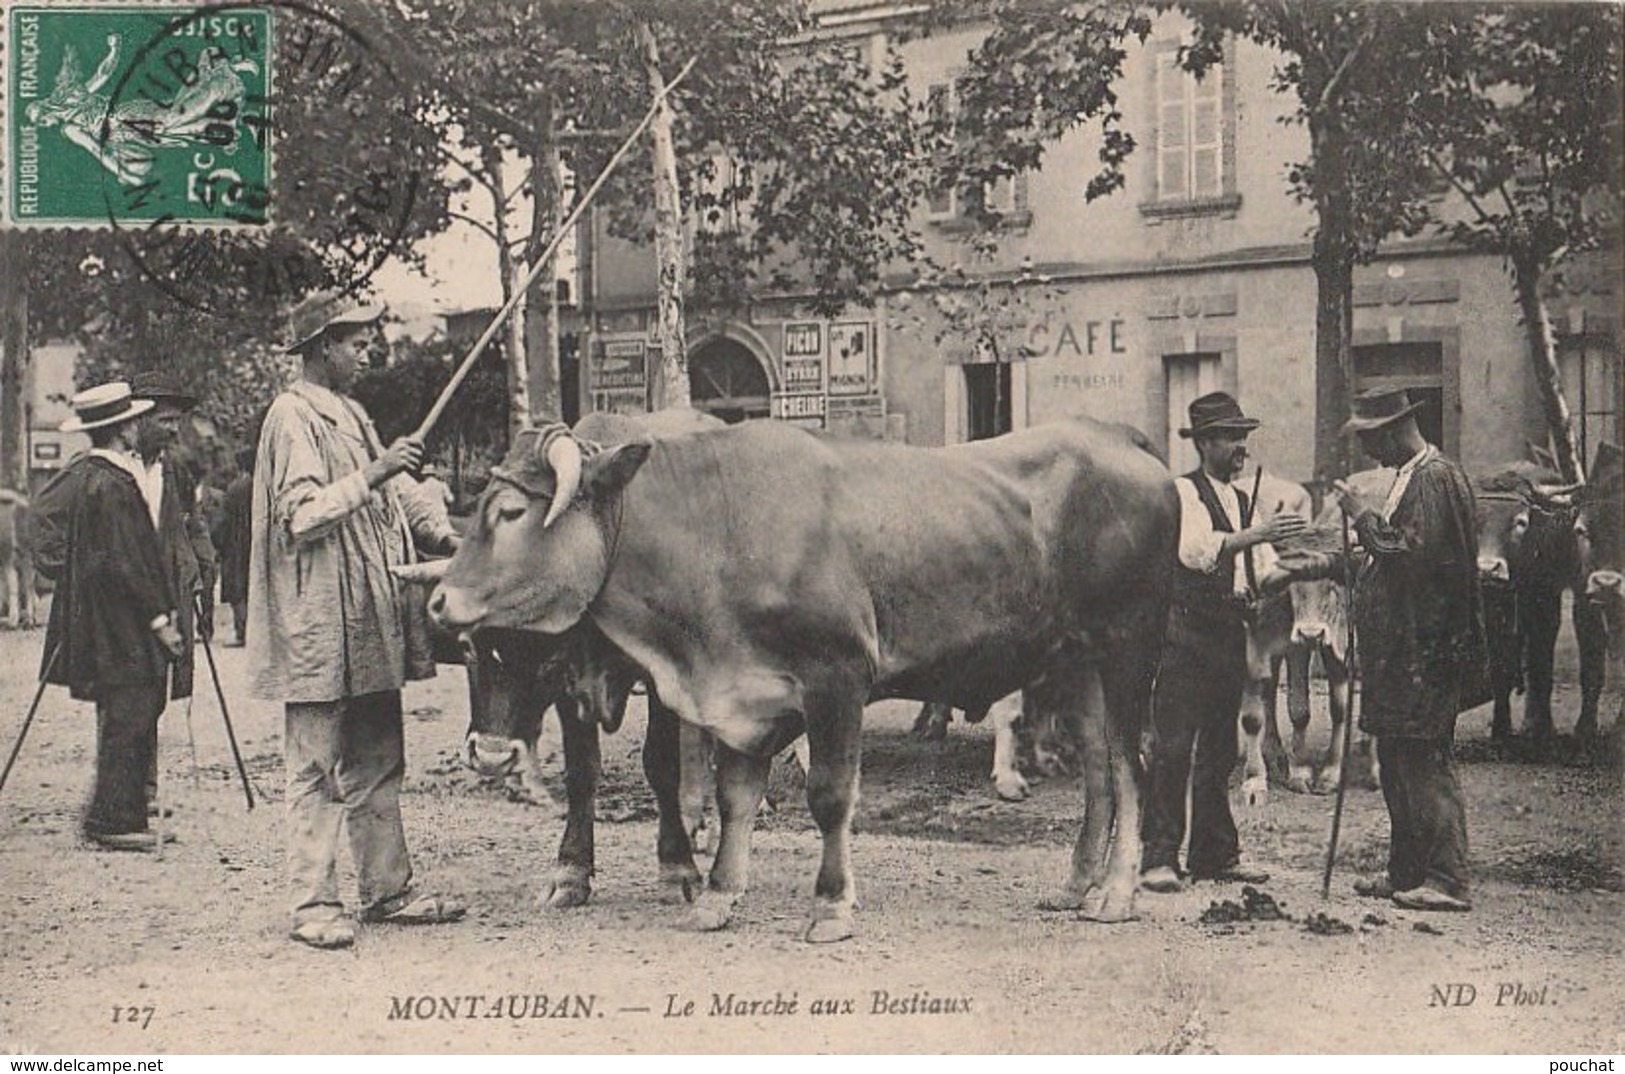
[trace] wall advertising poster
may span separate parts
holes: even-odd
[[[647,350],[642,340],[604,340],[590,370],[590,386],[592,390],[635,389],[645,390],[648,384],[647,367]]]
[[[830,329],[830,350],[828,390],[831,395],[863,395],[875,392],[878,380],[877,361],[873,346],[872,325],[867,322],[845,322],[832,325]]]
[[[821,394],[775,394],[770,401],[770,416],[789,423],[817,429],[825,428],[826,397]]]

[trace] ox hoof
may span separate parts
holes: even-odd
[[[852,921],[849,915],[843,918],[824,919],[811,921],[804,936],[805,943],[822,944],[839,942],[852,938],[855,934]]]
[[[735,894],[707,890],[697,895],[683,919],[682,927],[685,931],[700,932],[715,932],[726,928],[730,923],[733,908],[739,897]]]
[[[1291,772],[1284,784],[1290,792],[1297,794],[1308,794],[1311,790],[1311,779],[1308,773],[1302,772]]]
[[[703,879],[698,869],[691,862],[683,864],[664,862],[660,866],[660,880],[663,888],[681,895],[683,902],[692,904],[703,890]]]
[[[590,882],[584,877],[571,875],[557,877],[552,880],[538,902],[544,908],[558,910],[576,908],[587,904],[591,894]]]
[[[1079,890],[1072,887],[1063,887],[1041,896],[1037,904],[1038,910],[1046,912],[1075,912],[1083,910],[1088,903],[1090,897],[1088,889]]]
[[[1323,796],[1335,794],[1341,778],[1341,772],[1329,770],[1318,775],[1311,784],[1309,789],[1311,794]]]
[[[1079,920],[1110,924],[1131,922],[1138,918],[1134,910],[1134,900],[1132,894],[1126,897],[1118,896],[1102,891],[1097,897],[1092,895],[1078,913]]]
[[[1252,776],[1243,781],[1240,788],[1244,803],[1252,808],[1267,804],[1269,795],[1268,782],[1265,776]]]
[[[995,776],[995,789],[999,798],[1006,801],[1022,801],[1028,799],[1030,792],[1030,787],[1026,780],[1018,773],[1008,773]]]

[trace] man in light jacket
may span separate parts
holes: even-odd
[[[442,512],[434,512],[409,474],[422,462],[422,441],[405,436],[384,448],[366,411],[346,394],[358,371],[383,344],[380,307],[347,308],[334,296],[318,293],[294,310],[290,352],[302,356],[302,376],[273,402],[264,421],[254,466],[247,650],[257,696],[284,701],[288,862],[292,900],[292,939],[320,948],[348,947],[355,934],[339,894],[336,860],[341,826],[345,827],[358,878],[362,921],[436,925],[462,918],[465,908],[453,899],[414,890],[399,801],[404,762],[401,690],[406,681],[434,675],[426,616],[389,568],[417,560],[420,551],[450,552],[457,541]]]

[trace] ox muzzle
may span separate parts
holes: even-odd
[[[1510,569],[1508,561],[1503,557],[1496,557],[1480,556],[1477,561],[1477,565],[1481,581],[1491,583],[1510,584]]]
[[[520,740],[470,731],[465,740],[465,762],[469,768],[484,778],[502,778],[516,770],[529,745]]]

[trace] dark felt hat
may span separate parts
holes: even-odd
[[[134,398],[151,400],[155,402],[170,402],[184,410],[192,410],[197,404],[196,396],[182,388],[172,376],[156,369],[137,373],[130,381],[131,392]]]
[[[1188,409],[1190,426],[1177,430],[1180,436],[1188,439],[1214,432],[1249,432],[1260,427],[1261,421],[1245,416],[1237,401],[1229,393],[1218,391],[1201,396],[1190,403]]]
[[[1353,416],[1342,426],[1341,435],[1348,435],[1381,428],[1398,421],[1420,409],[1425,404],[1421,401],[1412,401],[1407,390],[1400,388],[1371,389],[1356,395],[1352,401]]]

